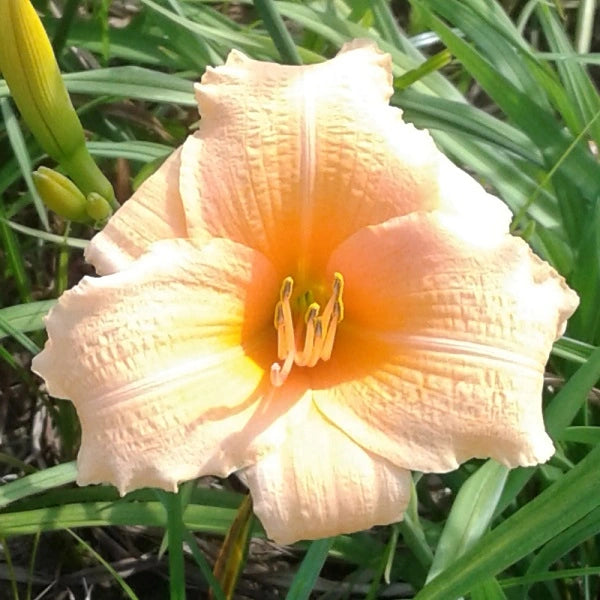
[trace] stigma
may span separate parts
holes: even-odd
[[[335,272],[331,295],[322,311],[320,305],[312,300],[312,293],[308,292],[293,299],[294,283],[293,278],[288,276],[283,281],[280,292],[280,298],[276,305],[274,315],[274,325],[277,332],[277,343],[278,357],[282,364],[275,362],[271,367],[270,377],[273,385],[279,387],[285,382],[294,364],[301,367],[314,367],[320,360],[327,361],[331,357],[338,325],[343,319],[344,313],[342,298],[344,282],[342,274]]]

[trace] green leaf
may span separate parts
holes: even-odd
[[[582,65],[576,62],[566,63],[559,60],[557,67],[564,88],[570,100],[570,104],[576,112],[581,125],[579,130],[573,133],[579,133],[584,124],[592,120],[597,112],[600,111],[600,99],[594,85]],[[557,18],[553,9],[544,2],[537,5],[537,15],[542,25],[551,50],[555,52],[573,54],[574,50]],[[596,143],[600,145],[600,121],[596,121],[591,127],[590,132]]]
[[[560,163],[560,173],[568,178],[571,189],[576,188],[580,190],[581,197],[590,199],[598,196],[600,192],[600,167],[594,160],[583,144],[574,142],[573,138],[566,134],[551,114],[546,111],[504,77],[487,61],[431,12],[425,7],[432,3],[426,0],[411,0],[414,4],[422,8],[427,16],[430,24],[446,45],[476,79],[482,87],[517,126],[525,132],[538,147],[545,157],[547,169],[551,169]],[[570,197],[568,207],[564,198],[565,209],[575,213]],[[579,235],[574,224],[569,233],[575,238]]]
[[[27,497],[34,494],[38,494],[61,485],[74,482],[77,474],[75,462],[71,462],[48,468],[38,472],[21,478],[15,481],[0,486],[0,508],[5,506],[19,499]],[[4,517],[0,521],[0,531],[3,531],[1,523]]]
[[[600,377],[600,347],[593,352],[588,360],[566,383],[560,391],[553,399],[546,409],[544,415],[548,433],[554,438],[560,436],[563,431],[571,422],[587,399],[589,392],[594,386]]]
[[[592,511],[586,516],[547,543],[537,554],[531,562],[527,570],[527,576],[543,573],[554,563],[576,547],[587,540],[592,538],[600,533],[600,507]]]
[[[571,338],[563,336],[554,343],[552,354],[565,359],[582,364],[586,362],[596,348],[596,347],[581,341]]]
[[[225,596],[219,582],[215,577],[207,560],[204,556],[196,541],[195,537],[188,531],[184,531],[184,539],[188,545],[193,556],[208,584],[216,600],[226,600]]]
[[[19,296],[21,301],[28,302],[31,300],[31,284],[25,266],[25,262],[23,254],[20,250],[19,245],[13,231],[9,227],[4,217],[6,212],[0,195],[0,243],[4,250],[8,271],[14,279]]]
[[[88,240],[69,237],[50,233],[29,227],[4,219],[0,218],[0,222],[4,223],[13,230],[29,236],[63,246],[80,249],[84,249],[89,244]]]
[[[81,547],[91,554],[111,575],[117,582],[125,594],[132,600],[138,600],[138,596],[134,592],[131,587],[127,584],[121,575],[97,552],[86,542],[74,532],[67,528],[68,533],[77,540]]]
[[[500,585],[496,579],[490,578],[479,584],[470,592],[471,600],[506,600],[506,597]]]
[[[568,427],[558,436],[558,440],[564,442],[572,442],[593,445],[600,445],[600,426],[574,426],[572,427]]]
[[[0,100],[0,107],[7,135],[20,168],[22,176],[33,199],[34,205],[39,218],[45,229],[49,231],[49,223],[45,207],[36,189],[31,175],[32,169],[32,162],[24,138],[13,110],[12,109],[9,102],[5,97]],[[0,85],[3,85],[8,90],[6,83],[0,80]]]
[[[491,143],[516,154],[535,164],[542,165],[541,156],[530,140],[517,129],[470,105],[420,93],[410,89],[394,94],[392,101],[404,110],[404,119],[417,125],[415,126],[473,135],[477,139]]]
[[[424,77],[431,73],[439,70],[450,63],[452,58],[450,53],[445,49],[429,58],[416,68],[406,72],[405,74],[395,79],[394,86],[397,90],[403,90]]]
[[[234,28],[216,27],[212,24],[208,25],[196,22],[169,11],[151,0],[142,0],[143,4],[156,13],[166,18],[191,32],[195,33],[219,45],[228,50],[234,45],[255,56],[261,53],[273,59],[276,48],[274,42],[270,37],[259,35],[250,31],[239,31]],[[297,48],[301,61],[310,63],[322,61],[322,56],[304,48]]]
[[[461,487],[454,502],[439,540],[432,564],[428,574],[427,581],[431,581],[461,556],[481,538],[489,527],[506,480],[508,473],[508,468],[492,460],[488,460],[485,464],[478,469]]]
[[[286,600],[308,600],[313,589],[315,583],[328,554],[333,542],[333,538],[325,538],[327,539],[318,540],[311,543],[308,551],[292,581],[290,588],[286,596]]]
[[[57,301],[55,300],[44,300],[0,309],[0,317],[4,322],[9,324],[11,328],[24,333],[42,329],[44,328],[43,318]],[[0,340],[8,334],[0,326]]]
[[[166,527],[166,513],[161,502],[137,502],[117,501],[115,502],[99,502],[68,504],[27,511],[11,512],[3,512],[0,521],[0,535],[23,535],[35,533],[39,531],[53,531],[69,528],[120,525],[137,525],[153,527]],[[190,530],[196,530],[211,534],[224,535],[228,529],[236,513],[235,509],[189,504],[184,515],[184,525]],[[252,535],[261,535],[258,530]]]
[[[302,62],[295,44],[280,15],[273,0],[255,0],[254,5],[263,22],[266,29],[272,39],[284,62],[295,65],[300,65]]]
[[[161,490],[155,490],[165,510],[166,516],[166,526],[168,541],[168,555],[170,600],[185,600],[186,595],[185,584],[185,564],[183,548],[184,528],[183,519],[182,498],[180,492],[174,493]]]
[[[600,348],[597,348],[591,355],[585,364],[581,366],[556,395],[547,407],[544,414],[545,421],[548,432],[554,439],[558,439],[573,419],[587,399],[589,393],[600,377]],[[496,515],[501,514],[528,482],[536,470],[530,467],[513,469],[509,475],[496,510]]]
[[[600,342],[600,284],[600,202],[596,202],[594,209],[583,229],[576,255],[575,265],[569,281],[580,296],[580,306],[569,322],[569,332],[582,341],[594,344]]]
[[[87,144],[89,150],[92,155],[108,158],[123,158],[140,161],[144,163],[163,158],[172,153],[174,149],[170,146],[153,142],[132,140],[132,141],[115,142],[95,141]]]
[[[157,102],[172,103],[190,106],[195,106],[196,102],[193,95],[193,83],[180,77],[135,66],[123,66],[103,69],[97,69],[75,73],[68,73],[63,76],[67,88],[70,92],[98,96],[122,97],[139,99]],[[0,97],[8,96],[9,92],[5,82],[0,79]]]
[[[6,334],[10,336],[22,345],[24,349],[33,354],[37,354],[41,349],[23,333],[14,328],[13,326],[0,315],[0,331],[4,331]]]
[[[600,458],[600,446],[593,450],[576,466],[543,492],[482,538],[451,566],[431,581],[415,596],[415,600],[449,600],[461,596],[486,579],[502,571],[587,515],[600,505],[600,470],[597,465]]]

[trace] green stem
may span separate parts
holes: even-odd
[[[115,198],[112,186],[94,161],[85,145],[81,145],[71,156],[61,158],[59,162],[64,169],[86,197],[92,192],[96,192],[107,200],[113,210],[120,208]]]
[[[300,65],[302,62],[296,46],[282,18],[274,4],[273,0],[255,0],[254,5],[283,60],[290,64]]]
[[[55,55],[58,59],[67,40],[69,31],[79,5],[80,0],[67,0],[64,7],[62,16],[59,23],[52,41],[52,44]]]
[[[172,493],[164,493],[163,499],[163,503],[166,509],[167,515],[168,548],[169,574],[170,600],[185,600],[186,595],[185,588],[185,570],[183,548],[184,529],[182,505],[180,495]]]

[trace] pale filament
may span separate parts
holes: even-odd
[[[293,288],[293,280],[290,276],[285,278],[281,287],[280,298],[275,308],[274,323],[278,338],[278,357],[283,363],[274,363],[271,368],[271,381],[274,386],[282,386],[294,365],[311,367],[316,365],[319,360],[328,361],[331,356],[338,324],[343,320],[344,312],[342,299],[343,287],[343,278],[341,274],[335,273],[332,293],[321,315],[319,315],[320,305],[314,302],[309,305],[300,321],[294,327],[293,314],[291,300]],[[298,343],[303,337],[303,343],[301,349]]]

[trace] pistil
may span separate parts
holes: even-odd
[[[331,356],[338,324],[343,320],[344,313],[342,300],[343,286],[343,276],[339,273],[335,273],[332,292],[321,315],[319,315],[320,305],[316,302],[312,302],[306,309],[303,315],[298,310],[294,311],[292,306],[293,282],[292,277],[286,277],[283,281],[280,293],[280,299],[275,306],[274,323],[278,338],[278,357],[283,363],[274,363],[271,368],[271,381],[274,386],[281,386],[285,382],[294,364],[298,366],[315,366],[319,360],[328,361]],[[300,317],[294,326],[294,313]],[[303,338],[300,350],[299,345]]]

